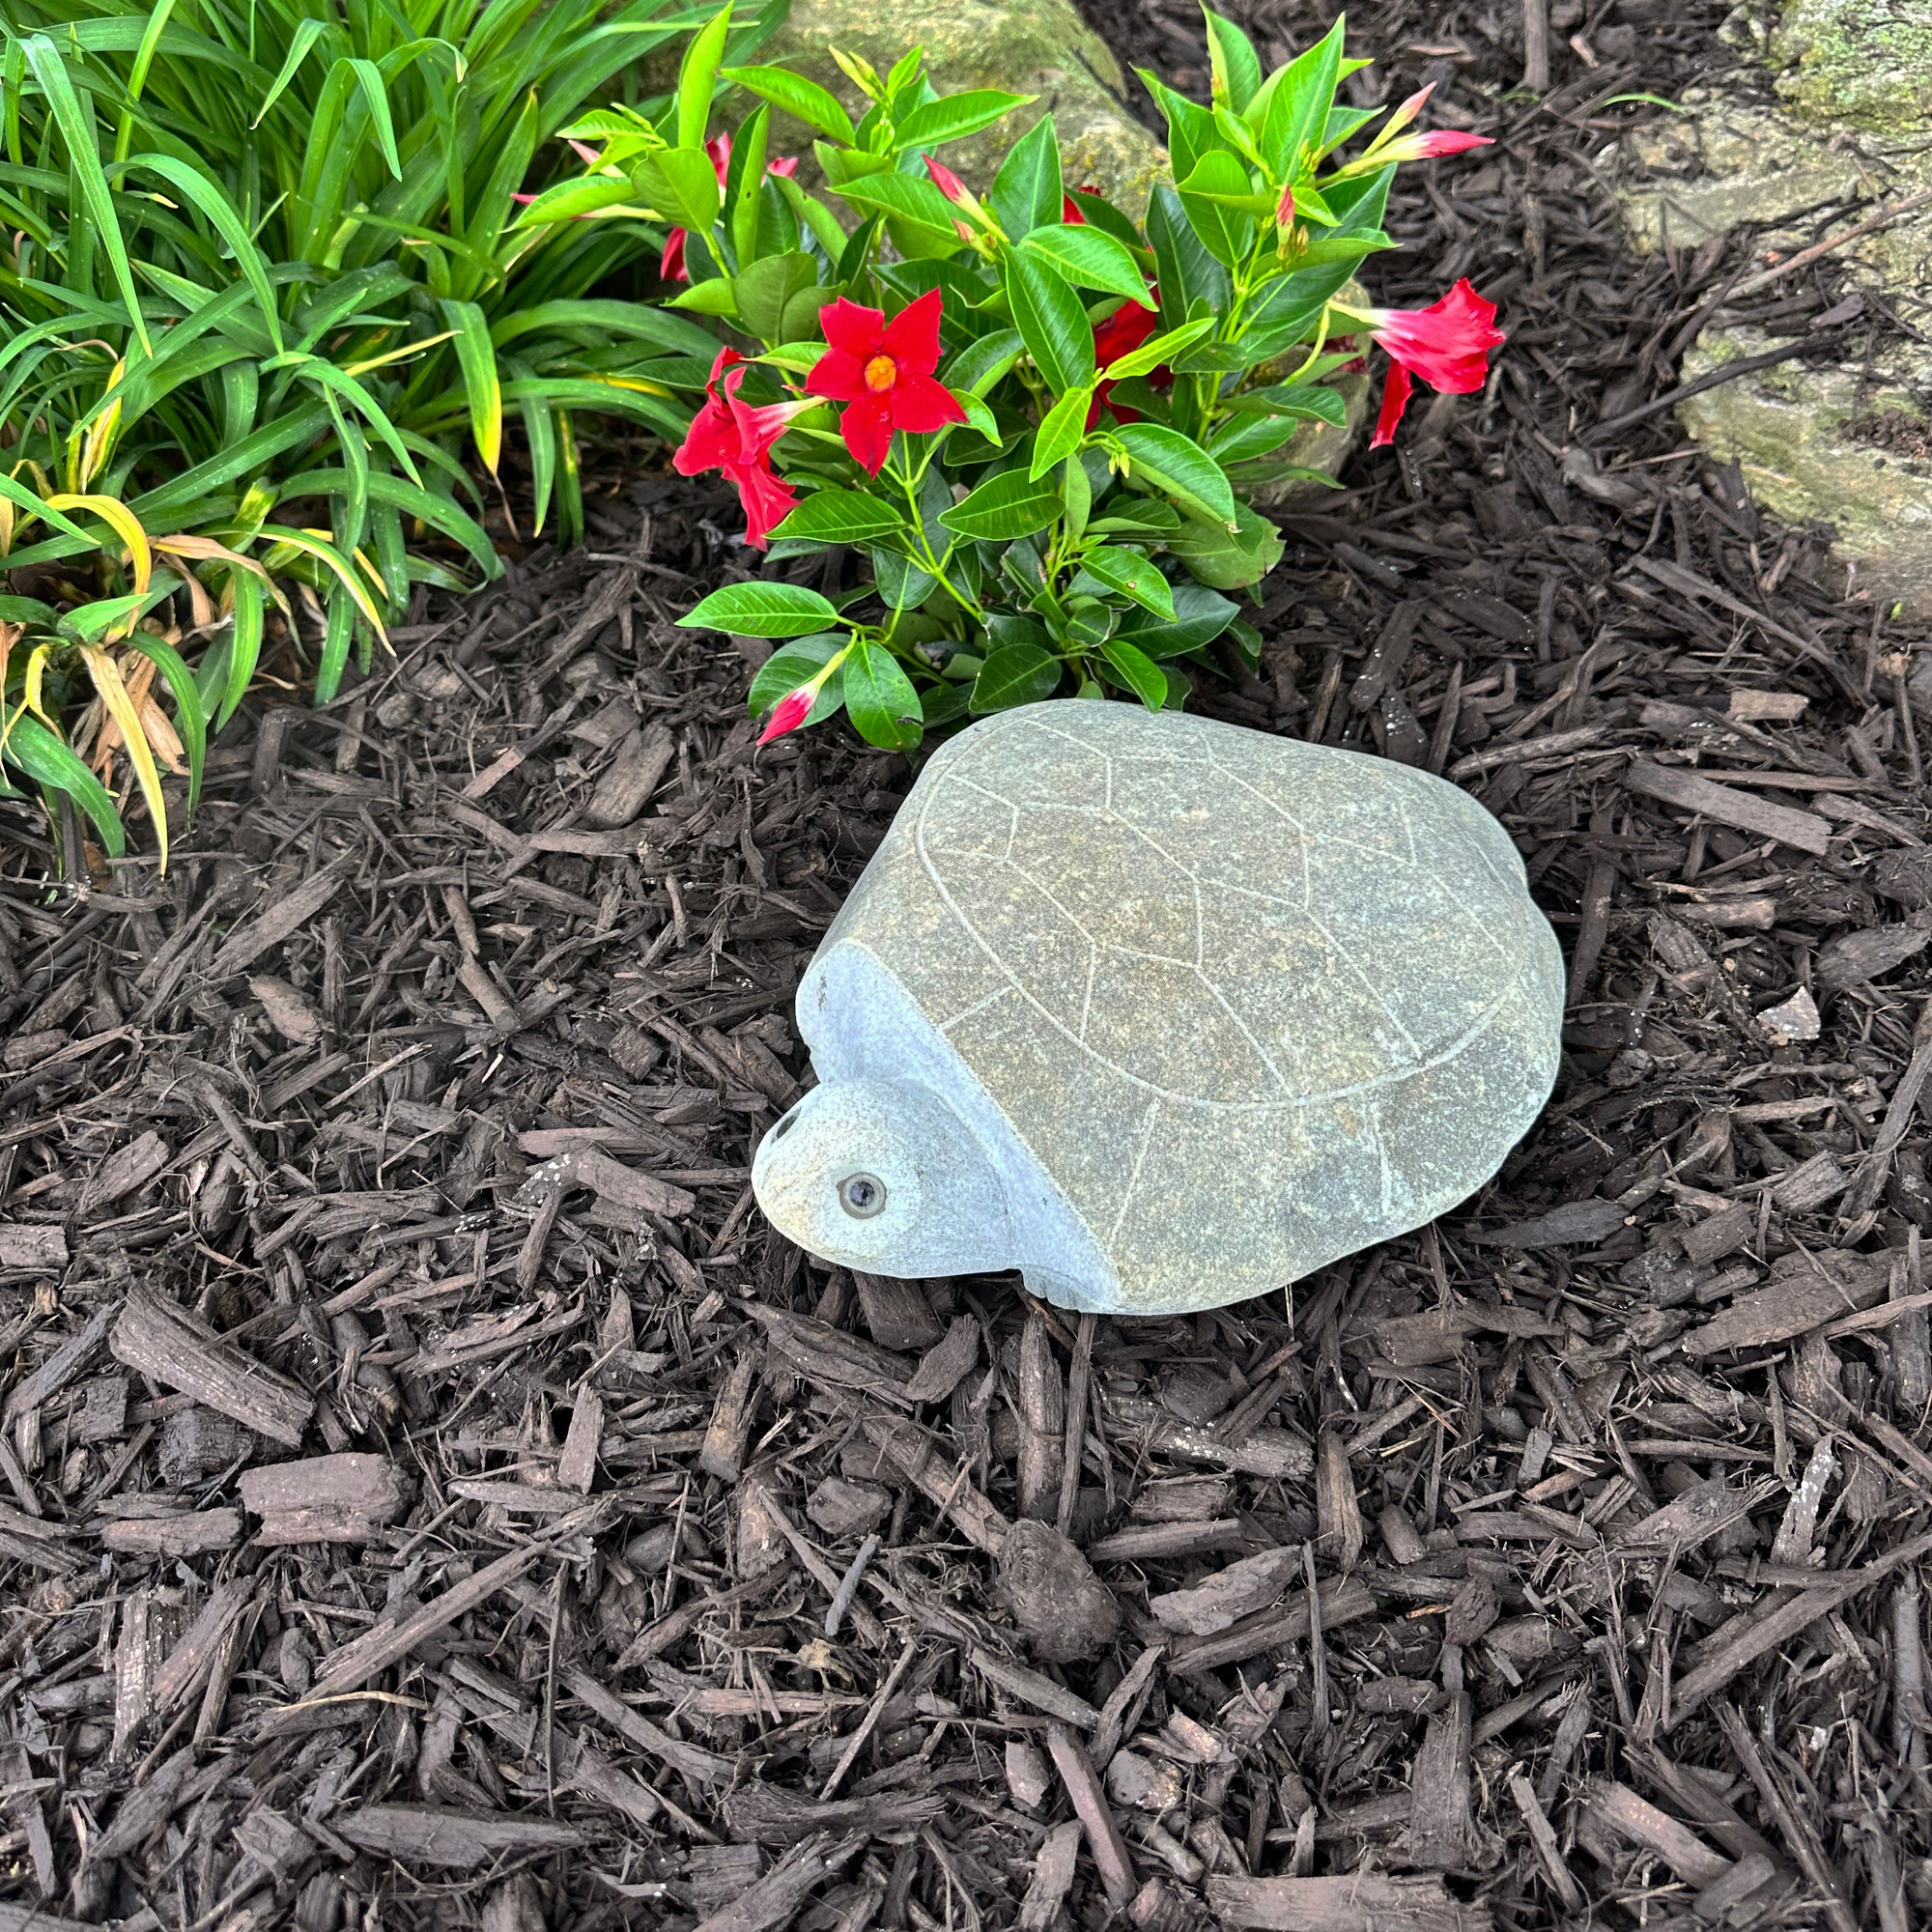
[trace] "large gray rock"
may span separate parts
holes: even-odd
[[[1834,232],[1932,191],[1932,6],[1875,7],[1870,0],[1791,0],[1750,47],[1775,76],[1775,102],[1748,86],[1686,91],[1687,116],[1659,118],[1635,141],[1642,174],[1626,194],[1627,217],[1639,242],[1690,246],[1743,224],[1766,225],[1765,251],[1783,257],[1815,239],[1818,210],[1841,204]],[[1848,578],[1918,614],[1932,614],[1932,429],[1923,399],[1932,393],[1932,347],[1907,341],[1888,348],[1867,364],[1861,330],[1843,363],[1813,369],[1796,361],[1777,364],[1686,399],[1678,413],[1691,434],[1719,459],[1736,462],[1759,503],[1789,522],[1823,522],[1835,532],[1834,554]],[[1879,297],[1906,322],[1932,336],[1932,204],[1833,251],[1858,288]],[[1688,379],[1779,343],[1725,322],[1721,313],[1685,359]],[[1725,31],[1750,37],[1754,30],[1742,9]]]
[[[1033,1291],[1064,1306],[1142,1316],[1226,1304],[1267,1293],[1343,1255],[1432,1220],[1486,1181],[1545,1104],[1557,1068],[1565,977],[1556,939],[1529,897],[1517,849],[1494,819],[1457,786],[1398,764],[1124,703],[1063,699],[985,719],[934,754],[809,968],[796,1006],[821,1085],[775,1125],[756,1152],[752,1180],[777,1228],[824,1259],[877,1274],[920,1276],[1019,1267]]]

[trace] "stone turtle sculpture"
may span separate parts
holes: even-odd
[[[1071,1309],[1151,1315],[1224,1305],[1273,1290],[1342,1255],[1426,1223],[1480,1187],[1542,1110],[1558,1067],[1563,962],[1509,836],[1478,803],[1442,780],[1388,761],[1126,703],[1069,699],[1030,705],[979,722],[933,755],[808,968],[795,1007],[820,1082],[763,1139],[752,1171],[757,1200],[776,1227],[822,1259],[884,1275],[917,1277],[1018,1267],[1034,1293]]]

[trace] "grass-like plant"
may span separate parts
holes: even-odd
[[[73,800],[112,856],[125,851],[113,764],[141,787],[165,857],[159,766],[173,763],[198,781],[202,745],[247,690],[275,606],[313,654],[318,696],[333,695],[353,648],[365,656],[420,582],[454,586],[499,571],[472,469],[498,473],[508,419],[526,440],[535,523],[580,532],[574,418],[588,412],[621,414],[678,438],[690,416],[675,392],[702,388],[712,344],[694,324],[634,298],[665,229],[589,193],[526,219],[532,192],[582,171],[560,135],[656,46],[716,15],[704,0],[4,0],[0,27],[0,560],[14,594],[0,601],[0,776]],[[741,59],[783,12],[776,1],[730,34]]]

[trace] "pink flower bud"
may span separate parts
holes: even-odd
[[[1295,212],[1295,203],[1291,185],[1285,185],[1274,212],[1274,223],[1281,228],[1287,228],[1293,222]]]
[[[931,179],[948,200],[959,207],[972,208],[975,200],[958,176],[931,156],[926,156],[925,160]]]
[[[757,741],[761,746],[803,725],[811,709],[816,696],[815,686],[800,686],[783,696],[773,711]]]

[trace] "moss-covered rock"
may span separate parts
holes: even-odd
[[[862,55],[883,72],[913,45],[923,47],[932,83],[943,94],[989,87],[1037,98],[992,128],[947,149],[948,163],[971,183],[987,181],[1007,150],[1045,112],[1053,112],[1069,185],[1091,183],[1138,219],[1165,152],[1122,104],[1123,77],[1107,45],[1086,26],[1068,0],[793,0],[787,21],[760,52],[760,60],[790,66],[830,87],[855,113],[862,99],[832,60],[831,46]],[[782,115],[774,124],[774,148],[805,151],[810,131]]]
[[[1721,461],[1736,462],[1756,501],[1792,524],[1825,523],[1834,533],[1834,554],[1856,583],[1904,605],[1913,615],[1932,615],[1932,425],[1919,400],[1921,383],[1932,383],[1932,353],[1886,381],[1859,366],[1809,368],[1795,360],[1765,367],[1689,398],[1679,406],[1679,417],[1701,444]],[[1685,357],[1684,375],[1690,380],[1778,345],[1759,330],[1706,331]]]
[[[1776,102],[1747,84],[1687,92],[1683,116],[1661,117],[1634,140],[1638,172],[1626,190],[1626,220],[1640,243],[1694,245],[1719,233],[1749,225],[1771,263],[1819,238],[1819,214],[1840,210],[1832,226],[1852,227],[1879,202],[1898,206],[1932,187],[1932,0],[1791,0],[1767,20],[1740,9],[1726,28],[1773,73]],[[1690,434],[1721,459],[1736,462],[1760,503],[1791,522],[1823,522],[1835,532],[1835,555],[1857,582],[1932,614],[1932,466],[1921,453],[1932,406],[1932,352],[1911,344],[1887,349],[1874,364],[1814,370],[1794,359],[1690,397],[1678,412]],[[1932,335],[1932,207],[1924,207],[1834,251],[1833,261],[1908,323]],[[1722,316],[1685,357],[1690,379],[1767,345],[1747,330],[1722,328]]]

